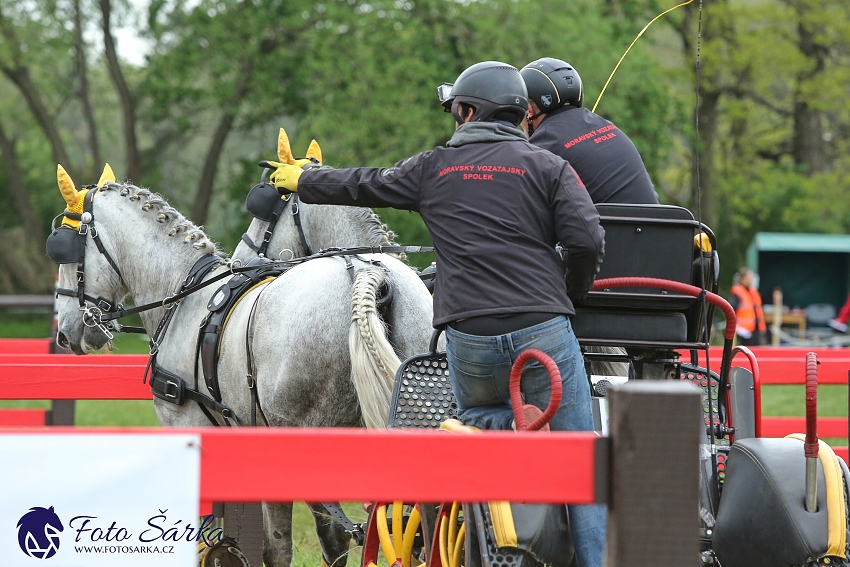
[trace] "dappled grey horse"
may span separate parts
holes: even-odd
[[[253,372],[260,404],[271,425],[320,427],[369,425],[384,426],[398,357],[426,350],[431,333],[431,297],[415,273],[398,259],[381,256],[382,267],[358,261],[352,275],[341,258],[322,258],[299,264],[277,278],[250,290],[232,311],[222,337],[218,370],[221,400],[244,424],[253,407],[246,381],[248,345],[253,353]],[[97,324],[100,299],[114,306],[130,295],[138,306],[175,295],[198,260],[219,251],[205,233],[151,191],[103,178],[96,189],[78,191],[60,168],[60,187],[71,215],[63,218],[65,237],[84,238],[85,305],[78,305],[76,269],[83,265],[66,258],[59,269],[59,285],[73,295],[59,298],[59,341],[79,355],[104,347],[108,338]],[[157,365],[191,384],[198,367],[195,354],[199,323],[208,312],[207,305],[219,285],[211,285],[183,298],[171,308],[175,313],[158,346]],[[291,518],[281,517],[281,506],[264,506],[266,541],[264,560],[269,567],[291,564]],[[378,289],[389,279],[399,298],[410,297],[403,309],[410,311],[411,326],[393,328],[393,335],[401,339],[392,346],[387,340],[377,309]],[[155,409],[163,426],[204,426],[210,423],[198,404],[190,401],[178,406],[155,397]],[[316,517],[325,560],[330,564],[347,552],[350,537],[335,523],[329,524]],[[141,313],[143,325],[151,337],[167,310],[160,307]],[[317,455],[317,466],[336,466],[329,455]],[[208,273],[210,278],[230,268],[222,264]],[[87,191],[92,214],[82,214]],[[80,221],[89,226],[85,236],[79,236]]]

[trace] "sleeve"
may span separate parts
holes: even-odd
[[[604,230],[600,224],[599,215],[587,191],[581,185],[569,164],[564,163],[559,176],[555,181],[554,196],[552,202],[556,234],[566,253],[567,292],[573,298],[581,298],[590,290],[604,255]]]
[[[298,189],[299,198],[306,203],[343,205],[369,207],[389,207],[399,209],[418,211],[420,202],[420,188],[422,177],[422,162],[430,152],[425,152],[402,161],[398,167],[386,168],[350,168],[342,169],[322,168],[304,171],[299,180]]]

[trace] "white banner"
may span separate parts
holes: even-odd
[[[0,565],[7,567],[150,567],[188,567],[196,565],[198,543],[222,535],[198,519],[200,472],[200,437],[196,434],[34,434],[30,435],[0,434]]]

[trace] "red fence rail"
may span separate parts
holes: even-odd
[[[428,431],[366,431],[361,429],[249,428],[76,428],[56,427],[31,429],[5,429],[2,434],[55,435],[144,433],[148,434],[197,433],[201,438],[201,500],[222,502],[395,500],[436,502],[456,500],[471,501],[505,500],[580,504],[602,501],[607,491],[608,473],[605,461],[607,439],[591,433],[566,433],[486,432],[479,435],[459,435]],[[427,467],[428,482],[415,482],[417,467],[400,464],[405,460],[412,464],[421,455],[440,455],[440,461],[451,465]],[[316,447],[346,463],[346,467],[316,467]],[[409,456],[396,466],[389,465],[385,455]],[[511,459],[493,458],[494,455],[511,455]],[[516,465],[534,462],[532,467]],[[240,472],[234,476],[234,463]]]

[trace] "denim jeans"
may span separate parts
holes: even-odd
[[[512,364],[525,349],[537,348],[552,357],[560,369],[563,391],[560,409],[549,424],[552,431],[588,431],[593,429],[590,390],[579,346],[567,316],[557,316],[551,320],[507,334],[495,336],[480,336],[464,334],[450,327],[446,329],[447,343],[447,355],[452,385],[458,406],[459,418],[466,424],[485,429],[510,429],[513,414],[510,403],[509,378]],[[601,567],[603,563],[606,525],[606,511],[604,505],[569,505],[568,509],[572,536],[579,567]],[[535,361],[526,366],[522,376],[521,388],[524,402],[545,410],[549,401],[551,385],[548,373],[543,366]]]

